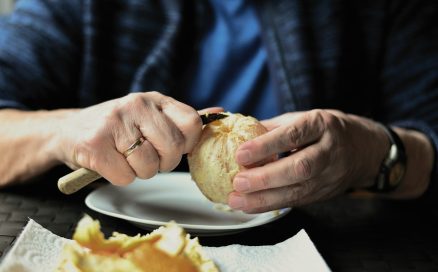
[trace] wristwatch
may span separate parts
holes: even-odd
[[[377,177],[374,185],[368,188],[368,190],[378,193],[387,193],[392,191],[396,189],[400,184],[404,176],[406,169],[406,162],[407,160],[405,150],[403,143],[397,134],[388,126],[382,125],[387,134],[390,141],[390,148],[380,167],[379,173]]]

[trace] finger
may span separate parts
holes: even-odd
[[[124,156],[115,150],[112,150],[106,154],[104,158],[100,159],[100,161],[96,167],[97,172],[103,177],[108,180],[115,185],[122,186],[127,185],[133,182],[136,176],[135,172],[133,170],[125,159]]]
[[[300,111],[301,112],[297,112],[287,113],[268,119],[260,121],[262,125],[266,127],[269,131],[281,126],[285,125],[288,123],[292,122],[298,118],[304,113]]]
[[[112,134],[116,148],[119,152],[123,155],[126,150],[134,143],[143,136],[141,132],[137,126],[135,116],[137,113],[133,114],[129,113],[128,114],[122,115],[119,120],[114,120],[111,128]]]
[[[159,169],[164,172],[173,170],[180,162],[184,149],[184,137],[181,132],[167,116],[154,109],[147,111],[151,118],[148,120],[143,120],[139,128],[146,139],[154,148],[159,158]]]
[[[198,114],[201,115],[201,114],[214,113],[224,112],[224,109],[221,107],[208,107],[210,108],[206,108],[198,111]]]
[[[136,176],[142,179],[147,179],[152,177],[156,175],[160,168],[160,161],[158,153],[149,141],[145,140],[142,144],[135,149],[126,159],[136,174]]]
[[[115,185],[126,185],[131,183],[136,177],[135,173],[128,163],[125,159],[124,156],[117,151],[114,144],[108,145],[102,142],[101,148],[97,148],[100,152],[93,154],[89,154],[85,157],[84,153],[79,154],[77,158],[77,162],[81,165],[85,167],[95,171],[110,182]]]
[[[175,168],[180,161],[183,153],[184,145],[184,137],[181,132],[171,119],[165,114],[163,114],[165,104],[170,103],[175,100],[156,92],[150,92],[146,93],[137,93],[128,95],[123,98],[121,107],[123,108],[122,122],[126,125],[126,131],[132,131],[135,126],[147,141],[154,147],[159,158],[159,167],[160,171],[169,171]],[[196,119],[201,122],[195,110]],[[135,137],[134,141],[131,140],[131,144],[139,138]]]
[[[287,124],[279,127],[262,135],[244,143],[239,147],[236,153],[236,159],[239,164],[244,165],[251,165],[272,155],[296,149],[307,145],[319,139],[323,134],[325,126],[322,116],[320,115],[318,111],[310,111],[310,112],[303,114],[298,118]]]
[[[202,121],[197,111],[191,107],[172,98],[168,97],[165,99],[161,100],[161,105],[163,113],[172,121],[179,130],[184,137],[183,148],[183,153],[189,153],[194,147],[198,141],[202,131]]]
[[[311,202],[312,183],[309,181],[300,185],[293,185],[291,186],[260,191],[248,194],[245,194],[234,192],[229,195],[228,204],[232,209],[242,210],[246,213],[258,213],[265,212],[288,207],[294,207],[307,204]]]
[[[158,172],[160,160],[156,150],[148,140],[144,140],[144,142],[137,146],[126,159],[129,164],[134,171],[137,177],[144,179],[150,178]],[[135,142],[144,137],[141,132],[137,127],[135,123],[135,119],[130,115],[123,117],[121,122],[118,123],[117,128],[113,131],[113,135],[117,150],[123,155]]]
[[[319,176],[329,163],[329,153],[320,144],[316,144],[307,147],[289,156],[262,166],[249,169],[238,173],[234,178],[233,183],[233,187],[235,191],[243,193],[249,193],[269,189],[278,188],[301,183]]]

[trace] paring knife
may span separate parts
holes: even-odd
[[[97,172],[85,168],[81,168],[62,177],[58,181],[58,187],[61,192],[65,194],[71,194],[76,192],[101,177]],[[228,115],[221,113],[208,113],[200,115],[203,124],[205,125],[211,122],[227,117]]]

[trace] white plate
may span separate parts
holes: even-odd
[[[288,213],[291,209],[286,209],[258,214],[248,214],[238,211],[221,211],[203,195],[192,180],[189,173],[175,173],[159,174],[148,180],[137,180],[127,187],[120,187],[109,185],[101,187],[90,193],[85,200],[86,205],[91,209],[107,215],[127,220],[138,226],[149,230],[154,229],[173,220],[183,227],[190,233],[198,235],[217,235],[234,233],[249,228],[272,222]]]

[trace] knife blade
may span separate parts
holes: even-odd
[[[217,120],[222,119],[228,116],[228,115],[221,113],[208,113],[200,115],[203,125],[205,125],[212,122]]]
[[[57,184],[59,190],[63,193],[68,195],[76,192],[89,184],[102,177],[96,172],[85,168],[81,168],[74,171],[64,176],[59,179]],[[228,115],[221,113],[208,113],[200,115],[203,125],[205,125],[214,121],[227,117]]]

